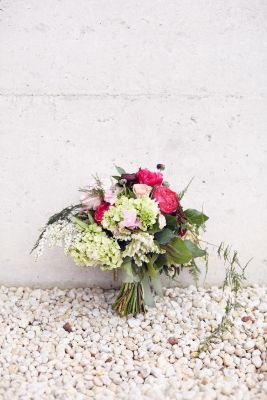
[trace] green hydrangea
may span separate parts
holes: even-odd
[[[122,263],[122,259],[120,247],[115,239],[109,238],[105,232],[96,224],[91,224],[84,230],[81,239],[74,245],[69,248],[69,252],[75,263],[80,266],[95,266],[100,263],[102,269],[108,270],[120,267]]]
[[[150,253],[157,254],[162,254],[166,251],[161,249],[154,241],[154,237],[148,233],[144,232],[139,232],[131,234],[131,241],[127,245],[123,253],[123,257],[130,257],[135,261],[136,265],[141,267],[143,262],[148,263],[149,259],[147,255]]]
[[[110,230],[116,235],[129,235],[131,231],[129,229],[119,226],[123,219],[122,209],[128,210],[135,209],[137,213],[137,218],[140,222],[140,226],[137,228],[143,231],[146,231],[156,223],[157,218],[159,214],[159,209],[157,203],[152,199],[147,196],[144,196],[140,198],[129,198],[125,196],[120,196],[114,205],[110,207],[108,211],[104,215],[102,222],[102,226],[106,229]]]

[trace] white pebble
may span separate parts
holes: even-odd
[[[133,318],[129,318],[127,321],[129,326],[131,327],[129,328],[135,328],[140,326],[141,322],[139,319]]]
[[[140,368],[140,373],[142,377],[143,378],[145,379],[146,378],[150,375],[151,371],[151,369],[149,365],[147,364],[142,364]]]
[[[255,346],[255,341],[251,340],[248,340],[244,345],[244,349],[246,350],[250,350],[254,348]]]
[[[256,398],[267,393],[265,378],[267,367],[265,358],[266,346],[264,335],[267,331],[267,325],[264,318],[267,291],[265,287],[246,288],[239,297],[243,308],[234,311],[233,316],[235,324],[223,337],[223,341],[217,341],[198,356],[199,345],[217,326],[223,314],[222,290],[214,287],[207,290],[191,286],[187,288],[175,287],[167,290],[164,298],[156,298],[157,306],[149,309],[146,315],[130,316],[121,318],[112,311],[110,306],[115,296],[115,291],[82,288],[68,290],[58,289],[43,290],[39,289],[0,287],[0,304],[6,304],[1,308],[0,323],[4,328],[0,334],[0,364],[3,368],[0,386],[0,393],[11,399],[46,398],[82,398],[101,400],[113,398],[135,400],[165,399],[202,400],[248,400],[252,395]],[[243,314],[250,315],[254,322],[247,324],[242,323]],[[73,332],[65,331],[62,326],[68,322],[73,327]]]
[[[253,356],[252,358],[252,362],[255,366],[256,368],[260,368],[262,365],[262,361],[260,356]]]

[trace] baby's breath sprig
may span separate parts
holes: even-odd
[[[44,235],[45,231],[48,226],[53,224],[61,220],[61,221],[68,220],[69,216],[73,214],[75,211],[76,210],[77,210],[82,206],[79,204],[76,205],[72,205],[65,208],[59,212],[52,215],[49,219],[44,227],[41,231],[41,233],[38,238],[33,247],[30,253],[31,254],[38,246],[40,242]]]

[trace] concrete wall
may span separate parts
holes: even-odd
[[[114,162],[133,171],[141,165],[153,168],[157,162],[165,163],[167,178],[176,190],[181,190],[193,175],[195,180],[184,201],[185,206],[203,208],[210,217],[205,238],[215,243],[225,240],[239,250],[242,261],[254,256],[249,269],[249,282],[267,282],[266,228],[267,224],[266,194],[267,106],[266,90],[267,42],[266,20],[267,16],[267,3],[263,0],[161,0],[113,0],[57,0],[2,0],[0,8],[0,109],[1,113],[0,136],[0,180],[1,190],[0,283],[9,285],[70,286],[101,284],[107,286],[112,284],[111,274],[77,268],[57,250],[48,252],[36,265],[29,253],[40,227],[45,223],[49,215],[78,200],[78,188],[87,184],[91,174],[97,172],[104,177],[113,172]],[[223,275],[223,266],[213,256],[207,280],[209,284],[220,283]],[[188,283],[188,275],[180,278],[182,283]]]

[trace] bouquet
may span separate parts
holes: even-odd
[[[82,267],[97,266],[104,270],[121,270],[121,277],[122,281],[119,293],[112,307],[122,316],[146,312],[148,306],[154,306],[153,292],[162,297],[162,290],[160,280],[160,275],[164,274],[173,279],[184,269],[188,270],[196,281],[201,271],[199,261],[207,267],[207,249],[201,246],[199,236],[200,232],[208,218],[203,212],[192,209],[183,209],[181,202],[187,188],[179,193],[173,190],[165,180],[163,176],[164,165],[158,163],[156,172],[152,172],[145,168],[140,168],[136,173],[127,173],[124,169],[117,167],[118,175],[112,176],[110,185],[105,187],[98,177],[94,177],[94,184],[79,190],[82,192],[80,203],[66,208],[51,217],[42,231],[33,249],[36,253],[37,259],[42,253],[45,245],[51,246],[58,245],[64,247],[65,254],[69,255],[77,265]],[[238,262],[236,256],[228,275],[229,283],[233,277],[233,265]],[[223,253],[226,262],[229,258],[229,252],[227,247]],[[224,249],[220,246],[220,252]]]

